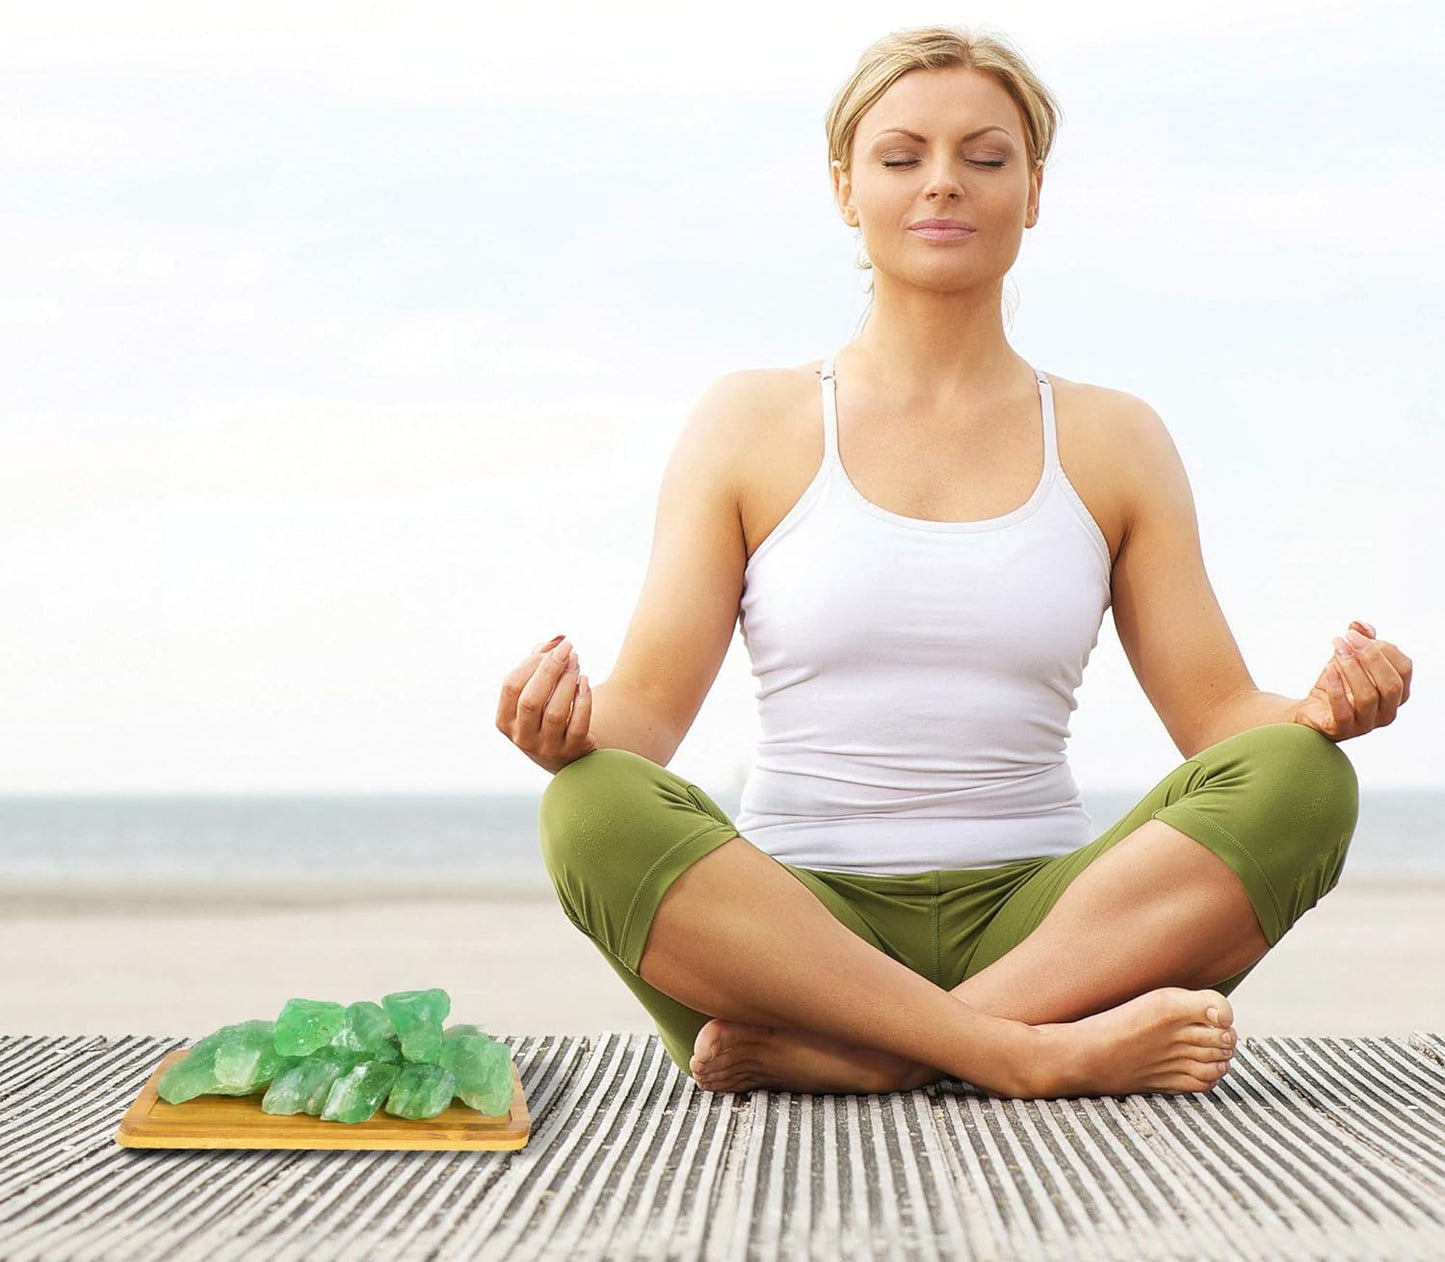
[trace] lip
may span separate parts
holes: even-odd
[[[927,239],[938,241],[955,241],[965,239],[973,235],[975,230],[958,224],[952,224],[945,226],[938,226],[920,225],[912,227],[910,231]]]
[[[963,221],[940,218],[932,218],[915,222],[909,226],[911,230],[930,229],[939,229],[971,232],[975,230],[974,226]]]

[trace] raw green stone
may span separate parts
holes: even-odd
[[[263,1020],[252,1020],[222,1027],[197,1042],[188,1053],[165,1071],[157,1082],[158,1095],[169,1103],[180,1103],[202,1094],[247,1095],[262,1089],[276,1074],[291,1064],[293,1059],[276,1052],[274,1044],[275,1022]]]
[[[332,1083],[320,1116],[322,1120],[355,1123],[365,1122],[379,1109],[388,1095],[400,1072],[396,1065],[380,1061],[363,1061]]]
[[[477,1037],[490,1037],[482,1026],[474,1024],[459,1024],[452,1024],[444,1030],[443,1037],[444,1042],[448,1040],[466,1035]]]
[[[514,1096],[515,1080],[510,1051],[506,1044],[487,1036],[460,1035],[443,1043],[440,1063],[454,1074],[457,1081],[457,1095],[469,1106],[491,1116],[509,1113]]]
[[[385,1105],[386,1113],[414,1120],[435,1117],[449,1107],[456,1093],[457,1083],[451,1071],[437,1064],[412,1063],[402,1067]]]
[[[379,1004],[364,1000],[349,1005],[302,998],[288,999],[276,1021],[247,1021],[224,1026],[201,1039],[162,1074],[157,1084],[161,1098],[174,1105],[204,1094],[245,1095],[264,1090],[261,1111],[271,1114],[307,1113],[327,1121],[365,1122],[383,1105],[394,1116],[420,1121],[441,1114],[458,1096],[470,1107],[495,1116],[508,1113],[513,1097],[514,1071],[509,1050],[479,1025],[458,1023],[443,1029],[452,1004],[444,988],[388,993]]]
[[[345,1009],[340,1003],[299,998],[291,998],[286,1002],[276,1021],[276,1050],[286,1056],[305,1056],[329,1043],[342,1027]]]
[[[271,1114],[289,1114],[304,1113],[315,1116],[321,1113],[333,1084],[352,1069],[358,1062],[356,1057],[340,1049],[322,1048],[276,1074],[261,1103],[262,1111]]]
[[[203,1039],[193,1046],[187,1054],[170,1065],[160,1076],[157,1083],[157,1091],[160,1098],[171,1104],[179,1104],[204,1094],[217,1092],[217,1085],[214,1073],[214,1064],[218,1046],[214,1043],[207,1045]]]
[[[450,1012],[451,998],[443,988],[397,992],[382,996],[382,1006],[399,1036],[401,1054],[407,1061],[437,1064],[442,1044],[442,1023]]]
[[[330,1041],[329,1046],[370,1059],[399,1061],[401,1054],[392,1023],[381,1006],[373,1002],[363,1000],[345,1007],[342,1024]]]

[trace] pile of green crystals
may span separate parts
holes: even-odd
[[[365,1122],[383,1106],[393,1116],[416,1120],[438,1116],[458,1097],[466,1105],[488,1115],[508,1114],[513,1100],[514,1072],[509,1048],[476,1025],[458,1024],[442,1029],[452,1003],[444,988],[388,993],[379,1004],[364,1000],[351,1005],[292,997],[274,1021],[252,1020],[226,1026],[204,1037],[159,1077],[158,1095],[176,1105],[204,1094],[246,1095],[265,1090],[261,1110],[274,1114],[306,1113],[328,1121]]]

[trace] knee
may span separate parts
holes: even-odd
[[[1303,787],[1333,808],[1342,824],[1346,819],[1352,829],[1360,800],[1360,781],[1348,754],[1321,731],[1302,723],[1274,723],[1264,729],[1282,749],[1280,762]]]
[[[565,811],[573,804],[593,800],[603,788],[644,767],[656,770],[656,764],[632,751],[619,748],[600,748],[572,761],[553,774],[541,797],[542,813]]]
[[[616,835],[617,825],[625,818],[626,802],[635,799],[635,790],[659,770],[657,764],[633,751],[617,748],[596,749],[558,770],[544,789],[539,804],[538,827],[543,859],[551,870],[565,857],[596,849],[596,844]]]
[[[1299,723],[1272,724],[1255,730],[1266,757],[1276,790],[1287,795],[1302,822],[1323,838],[1345,844],[1352,836],[1358,817],[1359,790],[1357,772],[1343,748],[1316,729]]]

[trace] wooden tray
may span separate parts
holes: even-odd
[[[457,1101],[434,1118],[412,1121],[379,1111],[364,1123],[327,1122],[309,1114],[273,1115],[260,1109],[264,1090],[247,1096],[203,1095],[172,1106],[158,1097],[157,1084],[162,1072],[192,1049],[184,1048],[166,1054],[125,1114],[113,1139],[121,1146],[155,1148],[361,1149],[444,1150],[518,1149],[526,1144],[530,1134],[530,1117],[520,1077],[514,1061],[514,1097],[508,1114],[486,1115]]]

